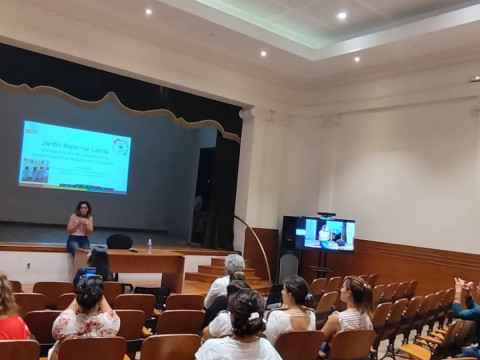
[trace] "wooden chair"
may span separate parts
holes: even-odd
[[[19,307],[18,312],[19,316],[23,318],[28,312],[38,310],[44,310],[46,305],[46,299],[45,295],[41,294],[33,293],[14,293],[15,301]]]
[[[368,283],[370,278],[370,275],[359,275],[358,277],[362,279],[364,281],[366,282],[364,283]]]
[[[392,302],[397,288],[398,288],[398,283],[389,283],[385,288],[381,297],[379,301],[381,303],[388,302]]]
[[[415,295],[415,291],[418,285],[418,280],[411,280],[405,292],[404,296],[408,299],[410,300]]]
[[[378,345],[380,341],[381,336],[385,327],[387,318],[391,310],[393,304],[391,302],[387,302],[378,305],[375,310],[374,314],[371,321],[372,321],[373,329],[375,332],[375,336],[372,347],[374,349],[378,349]],[[372,351],[370,356],[374,359],[378,358],[376,351]]]
[[[322,296],[316,307],[315,311],[316,321],[316,329],[320,331],[326,321],[328,317],[333,311],[333,307],[339,295],[337,291],[331,291],[333,292],[326,293]]]
[[[411,329],[416,331],[415,338],[421,335],[424,327],[427,322],[429,312],[431,309],[432,305],[436,298],[436,294],[428,294],[420,305],[415,316],[413,320]]]
[[[365,359],[367,358],[375,336],[375,331],[371,330],[345,330],[337,333],[331,342],[330,347],[330,352],[328,358],[330,360],[336,360]]]
[[[111,281],[105,281],[103,284],[103,288],[104,296],[106,300],[110,305],[113,304],[113,303],[117,296],[121,295],[123,292],[123,287],[122,283]]]
[[[60,295],[57,302],[57,309],[60,310],[65,310],[72,302],[75,298],[75,293],[66,293],[61,295]]]
[[[33,334],[40,345],[40,356],[47,356],[48,350],[52,347],[55,342],[55,340],[52,335],[52,330],[53,324],[55,320],[62,311],[56,310],[40,310],[38,311],[31,311],[25,315],[24,320],[28,327],[31,333]]]
[[[331,277],[328,281],[323,290],[324,293],[326,293],[339,290],[342,284],[343,277],[339,276],[335,277]]]
[[[410,283],[410,281],[405,281],[400,283],[399,283],[397,288],[393,296],[393,302],[405,297],[405,293]]]
[[[156,299],[155,295],[149,294],[122,294],[117,296],[112,305],[112,309],[138,310],[142,310],[146,316],[145,326],[150,329],[154,330],[156,328],[157,316],[154,309],[156,303]]]
[[[307,331],[293,331],[284,333],[279,336],[275,344],[275,348],[283,360],[316,360],[320,346],[324,340],[324,335],[320,330]]]
[[[309,292],[314,295],[317,295],[322,294],[323,291],[328,281],[328,279],[326,278],[317,278],[313,280],[309,287]]]
[[[156,328],[156,334],[201,334],[204,317],[204,312],[200,310],[166,310],[161,313],[158,318]]]
[[[53,282],[38,282],[34,284],[33,289],[33,293],[40,293],[45,295],[46,299],[46,308],[56,310],[57,308],[58,299],[62,294],[67,293],[74,293],[74,287],[72,282],[55,281]]]
[[[373,346],[374,352],[375,350],[374,357],[375,359],[378,355],[378,349],[379,345],[382,340],[388,340],[387,350],[384,357],[388,356],[395,359],[395,353],[394,344],[401,318],[404,311],[407,306],[408,302],[407,298],[403,298],[398,300],[393,304],[389,315],[386,320],[384,328],[381,336],[378,342],[374,342]]]
[[[397,330],[397,335],[402,333],[403,337],[402,344],[408,343],[409,339],[409,335],[412,328],[412,323],[416,315],[418,309],[422,302],[423,302],[424,298],[423,296],[416,296],[410,300],[404,312],[400,321],[399,327]]]
[[[126,339],[126,345],[127,349],[126,353],[131,360],[135,360],[135,355],[137,351],[140,351],[144,338],[143,329],[146,317],[144,312],[140,310],[115,310],[120,319],[120,328],[116,336],[122,337]]]
[[[430,360],[431,357],[437,359],[441,357],[453,356],[458,350],[454,347],[456,335],[462,323],[461,319],[450,326],[443,338],[440,338],[432,336],[418,336],[413,344],[403,344],[398,350],[408,353],[412,359]]]
[[[373,288],[372,293],[372,301],[375,307],[378,303],[379,303],[385,290],[386,286],[387,285],[377,285]]]
[[[162,335],[153,335],[144,340],[141,350],[140,360],[169,360],[173,359],[178,360],[194,360],[195,354],[200,346],[200,336],[193,334],[164,334]]]
[[[22,283],[19,281],[13,280],[9,280],[9,282],[12,288],[12,291],[15,293],[19,293],[23,292],[22,287]]]
[[[124,360],[126,345],[125,339],[121,337],[110,337],[96,338],[90,337],[92,338],[84,338],[66,339],[62,341],[59,347],[58,360]]]
[[[428,333],[432,332],[435,324],[438,320],[438,313],[440,312],[441,308],[442,300],[444,296],[446,291],[445,290],[441,290],[436,292],[433,300],[427,315],[426,322],[425,322],[428,326],[428,328],[427,333]]]
[[[437,316],[438,325],[439,329],[443,329],[446,320],[448,316],[448,312],[451,311],[452,307],[452,303],[454,298],[455,290],[454,288],[450,288],[446,290],[439,309]]]
[[[38,360],[40,355],[40,348],[38,342],[34,340],[0,340],[0,352],[2,360]]]
[[[369,278],[368,282],[370,285],[372,289],[376,286],[376,283],[379,276],[379,274],[371,274]]]
[[[204,295],[182,294],[172,294],[167,297],[165,308],[164,310],[179,310],[184,309],[199,310],[203,310],[204,300]]]

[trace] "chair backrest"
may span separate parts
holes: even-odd
[[[461,322],[460,320],[460,325],[456,334],[455,341],[456,346],[459,348],[469,345],[470,345],[470,336],[471,336],[475,326],[475,321],[463,320]]]
[[[380,302],[390,302],[393,300],[395,292],[398,287],[398,283],[391,283],[386,286],[382,295],[380,299]]]
[[[138,339],[143,337],[143,333],[142,331],[146,318],[146,316],[144,312],[140,310],[115,310],[120,319],[120,328],[117,334],[117,336],[123,337],[127,340]]]
[[[57,309],[60,310],[65,310],[72,302],[75,298],[75,293],[66,293],[61,295],[60,295],[57,302]]]
[[[96,338],[90,337],[92,338],[76,338],[66,339],[60,343],[58,355],[58,360],[123,360],[126,349],[126,342],[124,338],[120,337],[110,337]]]
[[[320,347],[324,339],[324,334],[318,330],[314,330],[312,331],[293,331],[280,334],[275,344],[275,347],[280,356],[284,360],[311,360],[316,359]]]
[[[404,298],[397,300],[392,306],[390,313],[387,319],[387,323],[392,323],[397,322],[400,320],[403,313],[409,301],[405,298]]]
[[[406,298],[410,299],[414,296],[416,288],[417,288],[418,284],[418,280],[412,280],[407,287],[407,288],[404,295]]]
[[[345,330],[337,333],[333,339],[330,346],[329,360],[363,359],[367,358],[375,336],[375,331],[371,330]]]
[[[30,331],[35,337],[40,344],[51,343],[55,342],[55,340],[52,336],[52,331],[53,323],[62,311],[56,310],[39,310],[37,311],[31,311],[25,315],[24,320],[28,327]]]
[[[172,294],[167,297],[165,308],[164,310],[179,310],[184,309],[199,310],[203,310],[204,300],[204,295],[182,294]]]
[[[34,340],[0,340],[0,352],[2,360],[38,360],[40,355],[40,350],[39,343]]]
[[[390,312],[393,305],[390,301],[385,303],[379,304],[376,308],[374,314],[372,318],[372,324],[375,330],[377,329],[375,328],[383,327]]]
[[[372,288],[373,289],[376,285],[377,280],[379,276],[379,274],[371,274],[368,280],[368,282]]]
[[[154,295],[150,294],[122,294],[117,296],[113,303],[113,309],[121,309],[142,310],[145,314],[147,318],[151,317],[153,313],[155,305],[156,299]]]
[[[397,287],[393,296],[393,301],[395,301],[404,297],[405,296],[405,292],[407,289],[410,283],[410,281],[405,281],[400,283],[399,282],[398,287]]]
[[[19,281],[13,280],[9,280],[9,282],[12,288],[12,291],[16,293],[21,293],[22,291],[22,283]]]
[[[111,249],[129,249],[131,248],[133,244],[133,240],[127,235],[123,234],[112,234],[107,238],[106,243],[108,248]]]
[[[46,299],[45,295],[36,293],[14,293],[15,300],[19,308],[18,312],[20,317],[24,317],[28,312],[38,310],[44,310],[46,305]]]
[[[200,346],[200,336],[193,334],[164,334],[162,335],[153,335],[144,340],[141,349],[140,360],[169,360],[173,359],[178,360],[194,360],[195,354]]]
[[[424,296],[416,296],[410,300],[403,314],[404,319],[405,318],[409,318],[415,316],[416,313],[420,306],[424,300]]]
[[[326,278],[317,278],[313,280],[309,287],[309,292],[314,295],[316,295],[321,294],[325,287],[328,281],[328,279]]]
[[[113,304],[113,303],[117,296],[122,294],[123,292],[123,287],[122,283],[111,281],[105,281],[103,284],[103,290],[104,296],[106,300],[110,305]]]
[[[335,277],[331,277],[328,281],[323,290],[325,293],[339,290],[342,284],[343,277],[339,276]]]
[[[377,285],[373,288],[372,293],[372,300],[373,304],[377,304],[380,300],[381,299],[386,287],[386,285]]]
[[[326,293],[325,293],[320,299],[315,310],[315,313],[322,313],[326,311],[329,311],[335,303],[337,299],[338,295],[338,291],[334,291]]]
[[[170,287],[168,286],[152,287],[142,287],[136,286],[134,289],[134,293],[137,294],[151,294],[155,296],[156,297],[156,301],[155,308],[161,311],[163,310],[166,302],[166,298],[170,295]]]
[[[168,310],[162,312],[157,319],[156,334],[198,334],[202,331],[202,327],[204,318],[204,312],[200,310]]]
[[[72,282],[56,281],[51,282],[38,282],[34,284],[33,289],[33,293],[39,293],[44,294],[46,298],[46,308],[56,309],[57,305],[58,299],[62,294],[67,293],[74,293],[74,287]]]

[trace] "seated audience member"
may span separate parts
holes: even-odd
[[[283,283],[282,298],[283,304],[287,306],[287,310],[281,309],[273,310],[268,316],[265,334],[267,339],[274,345],[279,335],[286,332],[296,330],[316,330],[316,320],[314,312],[307,308],[313,304],[313,295],[308,293],[308,285],[304,279],[298,276],[291,276]]]
[[[228,286],[227,289],[227,294],[218,296],[209,307],[205,312],[205,316],[203,326],[205,329],[210,323],[217,315],[220,312],[227,309],[227,304]],[[238,271],[231,275],[230,276],[230,284],[234,280],[241,280],[246,282],[246,275],[242,271]]]
[[[326,323],[321,330],[324,334],[326,343],[330,342],[336,333],[342,330],[352,330],[373,329],[371,318],[373,310],[372,294],[372,290],[369,284],[362,279],[356,276],[350,276],[345,279],[340,292],[340,300],[346,303],[347,309],[341,312],[336,311],[329,316]],[[328,354],[329,348],[328,343],[324,350]]]
[[[466,283],[462,278],[455,278],[455,291],[454,300],[452,306],[452,317],[467,320],[475,321],[475,336],[477,345],[462,348],[461,353],[460,353],[454,357],[472,357],[480,359],[480,306],[477,305],[471,294],[475,284],[471,282]],[[466,290],[466,296],[465,300],[467,309],[462,309],[461,304],[462,289]],[[477,295],[480,295],[480,283],[476,287]]]
[[[206,340],[210,338],[217,338],[231,335],[233,330],[232,327],[231,318],[230,314],[227,310],[224,310],[219,312],[215,318],[203,329],[203,338]],[[249,289],[251,288],[245,281],[241,280],[232,280],[227,287],[227,296],[226,298],[230,299],[234,294],[240,290]],[[211,307],[207,311],[211,309],[220,298],[217,299]],[[226,299],[225,309],[226,309],[228,305]]]
[[[90,337],[102,337],[115,336],[120,328],[120,320],[118,316],[111,308],[103,296],[103,281],[100,276],[95,275],[88,277],[82,276],[78,284],[75,289],[76,296],[68,308],[61,313],[54,322],[52,330],[52,335],[57,341],[52,349],[49,353],[49,360],[57,360],[58,354],[59,343],[67,338]]]
[[[78,269],[73,282],[75,286],[77,285],[79,280],[82,275],[85,275],[86,267],[94,267],[96,270],[96,274],[101,276],[103,281],[113,281],[114,277],[113,273],[110,268],[108,258],[107,252],[101,249],[93,249],[90,254],[88,258],[87,262],[85,266]]]
[[[0,271],[0,340],[7,340],[28,339],[30,334],[29,330],[23,319],[19,317],[17,312],[18,308],[13,293],[11,285],[5,274]]]
[[[227,294],[226,289],[230,281],[230,276],[236,272],[240,272],[244,270],[245,266],[245,262],[242,256],[235,254],[229,254],[225,259],[225,267],[227,275],[216,279],[212,284],[205,298],[204,302],[204,306],[207,310],[211,306],[213,302],[218,296]]]
[[[254,290],[245,289],[237,292],[229,299],[228,309],[231,314],[231,320],[233,328],[233,336],[207,340],[200,348],[195,355],[196,360],[233,360],[242,359],[281,360],[281,358],[275,349],[266,339],[256,336],[265,330],[265,323],[263,317],[265,307],[265,303],[262,297]]]

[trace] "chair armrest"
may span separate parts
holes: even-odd
[[[153,315],[158,318],[158,315],[159,317],[161,313],[158,309],[154,308]]]
[[[144,326],[143,325],[142,332],[144,338],[145,338],[152,335],[152,333]]]

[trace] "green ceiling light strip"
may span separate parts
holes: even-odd
[[[255,9],[249,10],[244,6],[245,10],[232,4],[231,1],[219,0],[195,0],[198,2],[207,6],[235,17],[256,26],[300,44],[313,49],[319,49],[327,44],[320,34],[309,34],[292,31],[293,27],[285,23],[281,26],[277,24],[267,21],[262,17],[253,14]]]

